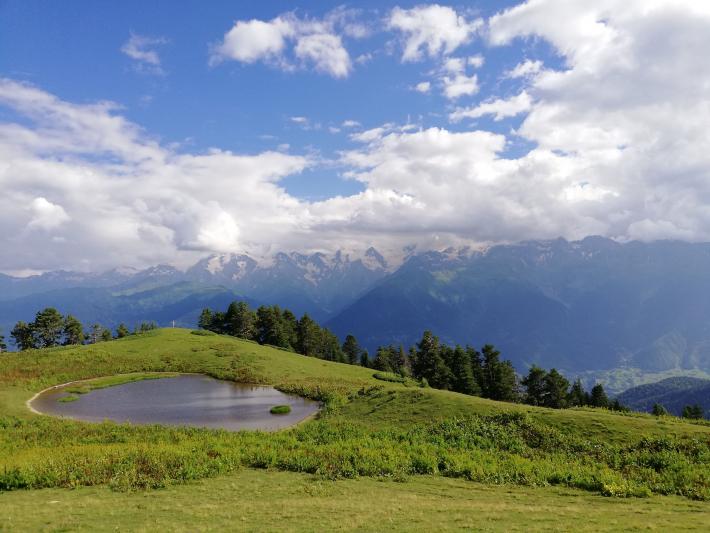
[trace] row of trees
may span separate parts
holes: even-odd
[[[119,325],[114,336],[110,330],[96,323],[91,326],[87,332],[79,320],[70,314],[63,316],[57,309],[49,307],[36,313],[34,321],[28,323],[23,321],[18,321],[10,334],[19,350],[23,350],[53,347],[63,345],[79,345],[87,343],[92,344],[117,338],[121,338],[133,334],[124,323]],[[133,333],[138,333],[158,328],[154,322],[145,322],[135,329]],[[0,336],[0,352],[7,349],[1,334]]]
[[[480,351],[471,346],[448,346],[429,331],[425,331],[417,344],[406,351],[403,346],[388,345],[378,348],[373,359],[352,334],[348,335],[342,345],[331,331],[320,326],[305,313],[299,320],[290,310],[274,306],[261,306],[254,312],[246,302],[235,301],[223,312],[205,308],[198,319],[200,328],[257,342],[328,360],[358,365],[423,381],[432,387],[501,401],[522,402],[556,408],[587,405],[622,409],[618,404],[610,403],[600,383],[587,394],[578,379],[571,387],[568,380],[554,368],[548,372],[536,366],[520,382],[511,361],[501,359],[501,353],[491,344],[484,345]]]
[[[326,328],[323,328],[306,314],[299,319],[288,309],[283,310],[278,306],[261,306],[254,312],[246,302],[232,302],[225,312],[214,311],[210,309],[203,309],[199,319],[199,327],[216,333],[225,334],[292,351],[305,355],[338,362],[349,362],[336,335]]]
[[[581,406],[588,406],[613,409],[614,410],[628,410],[620,404],[618,400],[610,401],[602,385],[597,383],[588,393],[582,385],[581,380],[577,379],[572,384],[559,372],[553,368],[549,372],[534,364],[526,376],[521,379],[521,385],[525,389],[522,400],[527,404],[552,408],[561,408]]]
[[[684,406],[681,416],[683,418],[695,420],[699,420],[704,418],[704,411],[701,405],[697,404],[692,405],[688,405]],[[656,416],[664,416],[670,414],[667,410],[663,405],[659,403],[654,403],[652,410],[652,414]]]

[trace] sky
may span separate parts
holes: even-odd
[[[70,1],[0,0],[0,272],[19,275],[56,269],[99,271],[118,266],[185,265],[212,253],[245,252],[261,258],[277,251],[363,251],[372,245],[391,257],[406,249],[428,250],[562,237],[572,240],[599,234],[622,241],[666,239],[710,241],[710,3],[693,0],[577,0],[475,1],[447,4],[371,1],[352,3],[326,2]]]

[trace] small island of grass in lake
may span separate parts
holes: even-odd
[[[291,412],[291,407],[288,405],[278,405],[271,408],[270,411],[271,414],[287,414]]]

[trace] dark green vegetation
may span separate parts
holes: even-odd
[[[655,404],[663,407],[669,413],[680,417],[686,407],[699,406],[700,418],[710,415],[710,380],[688,377],[676,377],[663,380],[658,382],[635,387],[624,392],[618,397],[621,402],[636,410],[648,412],[652,412]],[[696,409],[693,414],[698,414]]]
[[[314,474],[325,479],[369,477],[402,480],[422,475],[436,475],[486,483],[534,486],[559,485],[611,496],[681,495],[693,499],[710,499],[710,427],[669,418],[620,414],[593,408],[554,410],[495,401],[438,390],[376,380],[369,369],[306,357],[225,336],[193,335],[187,330],[161,330],[97,345],[33,350],[0,357],[0,487],[4,490],[50,487],[71,487],[106,484],[117,490],[161,487],[234,472],[246,466]],[[269,383],[286,392],[296,393],[325,402],[321,417],[286,431],[275,433],[221,431],[112,424],[92,424],[32,415],[23,403],[35,392],[52,385],[97,376],[156,371],[204,373],[218,378],[255,383]]]
[[[291,412],[291,407],[288,405],[278,405],[271,408],[270,411],[271,414],[287,414]]]
[[[11,333],[16,346],[21,350],[26,350],[44,348],[50,348],[58,346],[81,345],[85,343],[94,344],[111,340],[114,338],[109,330],[96,323],[92,325],[87,334],[81,322],[70,314],[63,316],[56,308],[48,307],[36,313],[34,321],[28,323],[21,321],[16,323]],[[131,333],[125,324],[121,323],[117,328],[115,338],[122,338],[132,334],[138,334],[157,329],[157,325],[153,322],[143,322]]]
[[[516,402],[523,401],[532,405],[556,408],[583,406],[624,409],[618,401],[610,402],[601,384],[596,384],[590,393],[585,392],[579,379],[573,385],[554,368],[548,372],[534,364],[526,378],[519,383],[512,362],[500,359],[501,354],[493,345],[485,344],[480,352],[472,346],[447,346],[428,330],[424,332],[420,341],[406,352],[403,346],[398,347],[391,345],[378,348],[372,361],[367,351],[362,349],[354,335],[347,335],[342,347],[333,333],[320,325],[305,314],[299,319],[288,309],[283,310],[278,306],[261,306],[254,312],[245,301],[235,301],[230,304],[225,313],[205,308],[200,315],[199,326],[205,331],[229,335],[258,343],[322,359],[372,368],[379,371],[373,377],[385,381],[405,383],[412,378],[421,385],[501,401]],[[523,395],[520,390],[520,384],[526,389]]]

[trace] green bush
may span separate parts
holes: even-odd
[[[288,405],[278,405],[271,408],[270,411],[271,414],[287,414],[291,412],[291,407]]]

